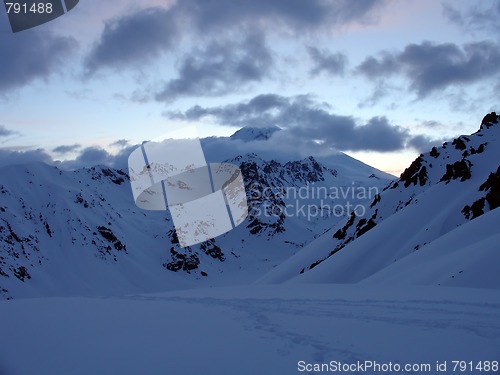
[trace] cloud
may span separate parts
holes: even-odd
[[[303,119],[308,121],[290,129],[292,134],[297,137],[308,138],[324,142],[341,151],[375,151],[384,152],[400,150],[404,148],[405,142],[409,136],[407,131],[398,126],[390,125],[386,117],[373,117],[365,124],[359,125],[352,116],[341,116],[327,113],[321,110],[306,111],[303,114]]]
[[[64,154],[68,153],[73,152],[81,148],[81,145],[77,144],[72,144],[74,145],[63,145],[55,147],[52,151],[52,152],[60,154]]]
[[[316,28],[326,24],[330,26],[343,25],[350,22],[361,19],[383,1],[375,0],[361,0],[357,1],[343,0],[328,1],[320,0],[310,0],[306,1],[298,0],[241,0],[236,2],[232,0],[207,1],[203,0],[184,0],[179,2],[176,10],[188,13],[197,27],[203,31],[215,28],[231,27],[236,25],[249,24],[253,27],[264,24],[284,24],[293,29]]]
[[[419,44],[408,44],[403,51],[396,53],[382,52],[379,57],[369,56],[356,68],[356,72],[364,75],[370,79],[378,81],[382,78],[400,74],[409,81],[409,88],[417,94],[419,98],[423,98],[435,91],[445,89],[451,86],[459,86],[476,82],[500,74],[500,68],[500,46],[490,41],[484,41],[465,44],[461,47],[453,43],[438,44],[426,41]]]
[[[381,52],[378,58],[371,56],[367,57],[361,64],[359,64],[355,71],[368,77],[372,79],[376,79],[391,75],[400,71],[401,65],[396,56],[394,56],[388,52]]]
[[[307,49],[310,56],[314,63],[314,66],[309,73],[313,76],[317,76],[323,72],[325,72],[331,75],[337,75],[341,76],[344,74],[345,68],[347,64],[347,57],[343,54],[338,52],[336,53],[330,53],[326,51],[317,49],[316,47],[308,47]]]
[[[105,26],[100,38],[91,50],[86,59],[85,64],[89,76],[101,68],[120,68],[130,66],[136,66],[141,67],[145,62],[157,57],[171,48],[176,40],[177,35],[175,21],[168,9],[160,7],[152,7],[106,22]]]
[[[120,139],[108,145],[111,147],[118,147],[122,148],[128,146],[129,146],[130,142],[128,140],[124,139]]]
[[[455,6],[456,2],[450,4],[442,3],[443,15],[451,22],[468,32],[480,32],[489,36],[493,33],[498,35],[500,31],[498,27],[498,19],[500,16],[500,1],[497,0],[492,2],[487,1],[475,2],[474,5],[464,9],[460,9]]]
[[[222,125],[239,126],[280,126],[283,130],[274,134],[270,139],[275,141],[280,137],[280,143],[295,149],[305,146],[309,149],[314,145],[319,148],[342,151],[375,151],[384,152],[400,150],[419,141],[406,130],[400,126],[391,124],[386,117],[373,117],[364,123],[351,116],[336,115],[330,112],[327,106],[314,100],[310,95],[287,97],[274,94],[267,94],[258,96],[245,102],[216,107],[205,108],[198,106],[193,107],[183,113],[165,113],[168,117],[193,121],[209,117]]]
[[[406,47],[404,52],[400,56],[400,60],[408,70],[408,75],[412,81],[411,86],[422,97],[434,90],[456,84],[473,82],[500,72],[500,66],[498,62],[500,58],[499,46],[491,42],[485,41],[466,44],[462,49],[456,45],[451,43],[437,45],[427,42],[419,45],[413,44]]]
[[[23,164],[35,162],[43,162],[47,164],[53,164],[51,156],[42,149],[28,150],[24,151],[14,150],[6,148],[0,148],[0,167],[7,165]]]
[[[9,136],[19,134],[16,132],[6,128],[4,125],[0,125],[0,137],[7,137]]]
[[[428,120],[421,122],[421,126],[426,127],[424,128],[434,129],[445,128],[445,126],[440,122],[433,120]]]
[[[69,169],[71,170],[99,165],[102,165],[118,169],[126,169],[128,166],[128,158],[130,154],[138,145],[133,145],[122,149],[116,154],[112,154],[100,147],[93,146],[84,148],[75,159],[62,161],[58,163],[58,166],[64,169]]]
[[[109,165],[111,160],[110,159],[111,155],[105,150],[101,148],[97,147],[88,147],[83,149],[79,156],[75,160],[83,165],[97,165],[101,164],[105,165]]]
[[[407,146],[413,148],[419,152],[422,153],[430,151],[434,146],[437,147],[442,145],[447,139],[442,138],[440,139],[431,139],[430,137],[423,135],[417,135],[412,137],[408,140]]]
[[[99,165],[103,165],[118,169],[124,169],[128,168],[128,158],[130,154],[138,145],[130,145],[121,149],[118,153],[113,154],[102,148],[93,146],[81,149],[78,154],[74,159],[68,159],[60,161],[55,159],[43,149],[33,149],[23,150],[8,148],[0,148],[0,167],[7,165],[23,164],[37,162],[42,162],[49,165],[54,165],[61,169],[72,170]],[[54,152],[58,153],[76,151],[81,147],[78,145],[73,145],[69,146],[59,146],[53,150],[60,149]]]
[[[380,100],[388,96],[391,91],[389,85],[383,80],[379,80],[375,82],[373,90],[368,97],[363,100],[362,102],[358,103],[358,108],[372,107],[381,101]]]
[[[215,96],[225,94],[253,82],[258,82],[269,75],[273,62],[271,53],[265,44],[263,36],[259,34],[252,34],[239,43],[227,42],[214,42],[204,49],[196,51],[183,59],[179,69],[179,77],[168,81],[163,89],[155,95],[156,101],[170,101],[182,96]]]
[[[5,94],[10,90],[19,88],[32,82],[37,79],[45,79],[55,72],[63,70],[65,60],[75,49],[77,43],[74,39],[66,37],[54,35],[39,29],[33,29],[14,34],[8,33],[0,33],[0,49],[2,57],[2,63],[0,71],[0,94]],[[0,17],[3,19],[7,17]]]
[[[164,116],[174,119],[178,119],[191,121],[195,121],[205,117],[213,117],[221,124],[238,127],[246,126],[261,127],[275,125],[277,120],[273,112],[283,110],[290,105],[291,99],[273,94],[264,94],[255,97],[249,101],[218,107],[203,108],[197,105],[189,109],[185,113],[177,112],[166,112]]]
[[[142,67],[144,63],[170,50],[178,48],[180,41],[190,35],[198,45],[207,37],[220,38],[229,34],[236,34],[250,30],[255,33],[267,33],[283,29],[298,35],[320,29],[332,30],[350,23],[362,21],[388,0],[271,0],[215,0],[211,1],[201,0],[181,0],[168,7],[151,7],[107,21],[98,41],[87,56],[86,67],[90,75],[103,68],[115,68]]]

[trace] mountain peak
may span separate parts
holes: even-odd
[[[494,124],[496,124],[499,122],[500,118],[500,116],[495,113],[497,112],[492,112],[488,114],[484,116],[484,117],[482,120],[480,129],[488,128]]]
[[[281,130],[281,128],[277,126],[260,127],[256,127],[246,126],[237,131],[232,135],[231,134],[230,139],[235,140],[237,139],[245,142],[266,140],[270,138],[274,133]]]

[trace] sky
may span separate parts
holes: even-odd
[[[497,110],[500,84],[500,1],[371,0],[144,0],[83,0],[66,15],[32,29],[12,34],[4,8],[0,14],[0,165],[36,161],[72,168],[101,164],[123,167],[135,145],[179,129],[195,126],[201,137],[230,135],[244,126],[278,126],[283,129],[280,138],[269,142],[269,147],[322,155],[340,151],[387,172],[398,175],[418,154],[457,136],[475,132],[484,114]]]

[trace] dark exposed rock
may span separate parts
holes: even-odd
[[[9,223],[6,223],[8,229],[10,233],[10,234],[8,237],[6,242],[12,244],[12,241],[9,239],[14,239],[15,241],[19,243],[23,241],[14,231]]]
[[[487,193],[482,197],[474,202],[470,205],[466,205],[462,210],[462,212],[466,218],[466,219],[471,220],[477,218],[485,213],[486,205],[487,201],[490,210],[497,209],[500,205],[500,165],[495,173],[490,173],[487,179],[484,183],[479,186],[479,191]]]
[[[492,112],[488,114],[482,119],[480,129],[488,128],[494,124],[498,123],[499,117],[496,113],[497,112]]]
[[[163,266],[169,270],[175,272],[182,270],[188,272],[199,267],[200,261],[196,254],[183,254],[178,252],[172,247],[170,251],[173,259],[175,259],[172,262],[166,263]]]
[[[422,165],[423,161],[423,157],[419,156],[418,158],[414,160],[410,166],[402,173],[400,177],[400,181],[404,182],[405,187],[408,188],[411,184],[415,185],[420,184],[420,186],[424,186],[428,179],[427,171],[426,167]]]
[[[462,182],[471,178],[471,165],[470,161],[463,159],[465,160],[457,161],[455,163],[446,165],[446,171],[440,180],[440,182],[443,181],[449,182],[450,180],[455,179],[454,180],[459,178]]]
[[[388,189],[389,187],[392,191],[392,189],[396,189],[399,185],[398,181],[393,181],[395,182],[391,182],[388,186],[384,188],[384,191]]]
[[[314,268],[318,265],[322,263],[325,259],[326,260],[326,258],[324,259],[319,259],[321,260],[316,261],[310,265],[309,265],[308,269],[310,270]],[[301,273],[303,273],[302,271]]]
[[[479,154],[483,152],[484,152],[485,147],[487,144],[488,143],[483,143],[476,149],[473,147],[470,148],[470,152],[473,156],[475,154]]]
[[[21,266],[16,269],[17,268],[15,268],[11,270],[15,277],[16,277],[23,282],[26,280],[24,279],[31,279],[31,276],[26,268],[27,267]]]
[[[247,225],[247,228],[250,228],[250,233],[255,235],[256,234],[260,232],[264,229],[264,227],[259,221],[256,217],[255,219],[253,219],[251,223]]]
[[[343,227],[336,231],[332,238],[335,238],[341,240],[345,239],[347,232],[348,229],[352,226],[354,222],[356,217],[355,212],[352,212],[349,219],[345,225]]]
[[[78,193],[75,199],[75,203],[79,203],[83,205],[86,209],[87,208],[89,207],[89,203],[84,199],[81,193]]]
[[[104,226],[100,226],[97,228],[102,237],[103,237],[108,240],[108,241],[113,242],[117,241],[117,238],[111,230],[111,229],[108,228]]]
[[[179,244],[179,242],[177,234],[175,230],[174,229],[170,229],[167,233],[168,238],[169,237],[172,244]]]
[[[495,209],[500,207],[500,165],[495,173],[491,173],[486,181],[480,186],[479,191],[488,191],[485,198],[489,205],[491,210]]]
[[[106,239],[107,241],[112,242],[115,249],[119,251],[122,250],[126,250],[126,246],[120,241],[112,231],[112,230],[104,226],[100,226],[97,228],[102,237]],[[106,251],[108,252],[112,249],[108,246],[107,248],[106,246]]]
[[[121,170],[115,170],[108,168],[104,168],[100,169],[97,167],[93,167],[89,169],[92,173],[92,180],[100,180],[103,176],[110,179],[114,184],[120,185],[124,182],[129,180],[128,174]]]
[[[119,185],[124,182],[126,181],[122,178],[114,178],[110,180],[112,181],[112,182],[118,185]]]
[[[471,206],[467,205],[461,211],[468,220],[470,219],[471,220],[476,218],[484,214],[485,198],[480,198],[480,199],[474,202]]]
[[[372,229],[376,226],[376,224],[373,218],[370,218],[366,223],[358,228],[356,232],[357,237],[360,237],[367,232]]]
[[[49,222],[45,222],[44,224],[46,231],[50,238],[51,236],[52,238],[52,233],[53,233],[49,224],[47,223]]]
[[[370,205],[370,208],[372,208],[378,203],[381,201],[381,197],[380,194],[376,194],[374,198],[374,199]]]
[[[200,249],[206,254],[212,257],[212,258],[220,260],[221,262],[225,261],[225,257],[224,254],[219,246],[215,244],[215,240],[213,239],[209,239],[211,240],[206,241],[200,245]]]
[[[466,137],[462,136],[453,140],[452,145],[455,145],[455,148],[458,150],[465,150],[467,147],[465,143],[465,141],[469,141],[471,140]]]
[[[436,147],[432,147],[432,148],[429,155],[434,158],[437,158],[440,154],[437,149]]]

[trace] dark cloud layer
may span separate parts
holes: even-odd
[[[158,56],[172,47],[176,37],[175,23],[167,9],[159,7],[150,8],[116,19],[111,20],[106,23],[102,34],[99,40],[94,46],[87,58],[86,63],[87,72],[91,74],[97,70],[106,67],[119,68],[132,65],[138,66]]]
[[[36,162],[43,162],[47,164],[54,164],[51,156],[42,149],[22,151],[0,148],[0,168],[6,165],[21,164]]]
[[[318,103],[309,96],[285,97],[273,94],[258,96],[246,102],[223,106],[206,108],[195,106],[183,113],[171,113],[165,114],[172,118],[195,121],[208,117],[213,117],[219,124],[234,126],[279,126],[285,129],[285,133],[289,134],[295,143],[292,147],[298,147],[301,142],[316,142],[341,151],[378,151],[383,152],[400,150],[409,147],[419,148],[423,145],[423,138],[411,136],[406,129],[392,124],[384,117],[373,117],[362,125],[353,116],[342,116],[331,113],[325,105]]]
[[[179,77],[168,81],[165,86],[156,96],[157,101],[169,101],[181,96],[213,96],[220,95],[244,86],[249,83],[260,81],[269,74],[273,61],[271,53],[265,44],[264,38],[259,34],[252,34],[239,43],[227,42],[216,42],[203,49],[185,57],[180,65],[179,72]]]
[[[396,53],[383,52],[379,57],[368,57],[355,70],[373,80],[379,80],[392,75],[401,74],[409,80],[411,90],[415,91],[421,99],[436,90],[441,90],[451,86],[472,83],[480,80],[489,78],[500,73],[500,48],[496,43],[489,41],[467,43],[461,47],[452,43],[437,44],[430,42],[424,42],[420,44],[409,44],[402,52]]]
[[[129,66],[139,66],[162,53],[178,46],[185,36],[190,35],[200,40],[210,36],[220,36],[229,32],[233,34],[246,30],[253,30],[253,32],[266,33],[279,28],[283,28],[294,33],[302,33],[306,30],[310,32],[325,27],[330,29],[363,19],[387,0],[271,0],[210,0],[184,0],[176,2],[170,8],[162,7],[152,7],[108,21],[98,41],[88,55],[86,66],[90,74],[102,68],[121,68]]]
[[[379,3],[384,2],[379,0],[359,0],[355,1],[347,0],[310,0],[306,1],[298,0],[241,0],[237,1],[229,0],[208,1],[204,0],[184,0],[179,2],[174,10],[189,14],[195,25],[202,31],[215,28],[228,27],[249,23],[253,27],[264,23],[283,24],[294,29],[315,28],[320,27],[327,23],[331,26],[342,25],[362,18]]]
[[[73,159],[61,161],[55,159],[43,149],[25,150],[17,150],[6,148],[0,148],[0,167],[7,165],[24,164],[36,162],[42,162],[49,165],[54,165],[60,168],[72,170],[86,167],[90,167],[98,165],[103,165],[114,168],[121,169],[127,168],[128,164],[128,158],[130,154],[138,145],[135,145],[122,148],[117,154],[112,154],[105,150],[99,147],[87,147],[79,151],[78,155]],[[63,146],[65,145],[54,148],[70,152],[70,148],[73,147],[72,151],[76,151],[79,146]]]
[[[19,88],[37,79],[44,79],[48,77],[56,71],[62,71],[64,68],[64,59],[67,58],[76,47],[76,41],[70,38],[60,36],[56,36],[38,29],[28,30],[13,35],[9,33],[0,33],[0,44],[2,59],[0,74],[0,94],[5,93],[13,89]]]
[[[134,146],[129,146],[122,149],[116,154],[112,154],[105,150],[99,147],[87,147],[83,149],[75,159],[61,162],[57,162],[57,165],[62,168],[71,170],[99,165],[102,165],[118,169],[126,169],[128,166],[128,158],[130,154],[138,145],[132,145]]]
[[[438,139],[431,139],[430,137],[423,135],[418,135],[413,137],[408,140],[408,146],[413,148],[420,152],[427,152],[433,148],[431,147],[436,147],[440,146],[445,142],[448,140],[444,138]]]
[[[314,47],[308,47],[308,52],[310,56],[314,63],[314,67],[312,68],[310,72],[312,76],[316,76],[323,72],[327,73],[331,75],[343,75],[347,64],[347,57],[343,54],[338,52],[336,53],[331,53],[324,51],[318,49]]]

